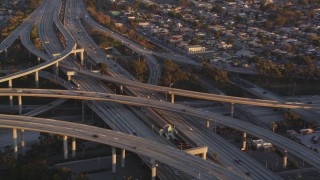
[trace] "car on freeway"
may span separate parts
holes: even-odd
[[[242,161],[239,159],[238,159],[234,161],[238,164],[242,164]]]
[[[179,176],[179,171],[177,170],[175,170],[174,173],[176,176]]]
[[[92,135],[92,137],[96,138],[100,137],[96,134]]]

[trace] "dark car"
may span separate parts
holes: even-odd
[[[96,134],[92,135],[92,137],[96,138],[100,137]]]
[[[242,161],[239,159],[234,161],[238,164],[242,164]]]

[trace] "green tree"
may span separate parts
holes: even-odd
[[[286,17],[279,15],[277,15],[275,21],[276,25],[281,26],[285,25],[287,21]]]
[[[103,63],[98,63],[97,66],[101,73],[102,74],[108,75],[109,74],[108,71],[108,65],[106,63],[102,62]]]
[[[273,28],[273,24],[272,21],[267,20],[265,23],[265,27],[268,29],[269,29]]]
[[[138,59],[139,60],[134,61],[133,66],[135,73],[136,77],[139,81],[143,82],[145,81],[148,69],[148,66],[145,58],[144,56]]]
[[[272,129],[273,134],[275,130],[278,126],[278,124],[276,122],[272,122],[272,123],[271,125]]]
[[[218,154],[219,153],[215,152],[213,154],[214,161],[217,162],[218,162]]]
[[[89,180],[89,178],[85,175],[87,174],[81,173],[79,174],[78,174],[75,180]]]

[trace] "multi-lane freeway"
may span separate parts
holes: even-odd
[[[278,177],[250,158],[221,138],[211,138],[212,134],[201,126],[202,122],[194,122],[190,115],[217,122],[251,134],[269,141],[299,157],[306,158],[309,163],[319,168],[314,152],[290,140],[257,127],[253,125],[220,115],[183,106],[151,99],[159,98],[154,92],[168,93],[169,94],[223,102],[254,105],[270,107],[308,109],[320,109],[317,105],[271,100],[243,98],[196,92],[172,88],[150,85],[137,82],[131,75],[118,64],[105,58],[105,54],[95,43],[85,31],[80,18],[94,28],[102,32],[108,32],[111,36],[138,53],[146,55],[149,61],[150,76],[149,84],[157,84],[160,73],[160,67],[152,55],[153,54],[164,57],[172,55],[154,52],[147,50],[127,38],[100,25],[93,20],[86,11],[82,1],[67,0],[64,13],[61,0],[52,1],[46,0],[35,10],[31,16],[0,45],[0,52],[8,48],[20,34],[22,44],[31,52],[45,61],[37,66],[0,78],[0,82],[4,82],[36,72],[60,62],[61,69],[65,74],[67,70],[75,71],[82,76],[76,76],[72,79],[73,83],[80,85],[80,89],[93,92],[62,91],[52,90],[45,93],[40,90],[24,89],[26,90],[2,89],[0,96],[34,96],[64,98],[70,98],[86,100],[86,104],[113,129],[128,133],[137,132],[139,136],[166,144],[171,145],[153,132],[144,124],[127,107],[112,102],[119,102],[125,104],[143,106],[161,109],[158,113],[168,121],[178,126],[178,130],[183,130],[193,126],[194,132],[187,131],[180,133],[190,137],[193,142],[199,142],[209,146],[211,153],[213,149],[221,155],[221,162],[228,164],[235,164],[232,158],[241,157],[245,163],[240,167],[235,167],[235,170],[249,171],[254,179],[278,179]],[[86,60],[95,64],[101,62],[108,62],[110,76],[92,73],[82,69],[78,62],[68,56],[77,45],[85,49],[88,57]],[[108,94],[102,92],[113,92],[99,80],[111,82],[120,85],[126,86],[127,93],[142,97],[138,98]],[[29,37],[35,18],[37,24],[39,35],[46,53],[39,50],[32,44]],[[184,175],[176,178],[169,167],[161,166],[159,170],[159,177],[169,179],[183,179]],[[60,104],[62,100],[57,100],[50,104],[28,114],[35,115]],[[66,48],[62,47],[56,36],[53,23],[64,37],[66,42]],[[74,89],[73,85],[67,84],[62,80],[58,80],[60,84],[68,89]],[[60,22],[59,13],[64,15],[64,25]],[[230,148],[214,147],[220,144]],[[183,118],[178,114],[185,114],[190,116]],[[111,102],[91,101],[92,100],[107,100]],[[46,74],[47,78],[58,78]],[[52,54],[58,54],[55,58]],[[142,156],[144,160],[148,159]]]
[[[121,85],[135,87],[153,91],[158,92],[172,94],[180,96],[196,98],[197,99],[211,100],[214,101],[225,102],[241,104],[250,105],[270,107],[296,109],[296,108],[305,109],[319,109],[320,107],[317,105],[309,104],[294,102],[289,102],[273,100],[256,99],[250,98],[246,98],[231,96],[216,94],[196,92],[197,91],[191,91],[180,89],[168,87],[159,86],[147,84],[120,78],[108,76],[101,74],[93,73],[89,71],[75,69],[71,69],[79,74],[88,76]]]
[[[199,173],[202,179],[215,179],[219,178],[228,179],[248,179],[225,169],[211,162],[202,160],[201,158],[191,155],[172,147],[134,136],[119,132],[91,126],[68,122],[49,119],[38,118],[23,116],[0,115],[0,128],[15,128],[57,134],[86,140],[101,143],[128,150],[148,157],[154,159],[195,177],[199,177]]]
[[[129,105],[151,107],[179,113],[201,118],[206,119],[210,121],[219,123],[238,130],[243,131],[255,136],[263,139],[272,143],[277,146],[282,148],[286,150],[292,154],[304,160],[318,169],[320,169],[320,158],[318,154],[311,150],[289,139],[249,123],[248,123],[218,114],[189,107],[182,105],[144,98],[102,93],[81,91],[54,90],[52,89],[0,89],[0,96],[21,96],[42,97],[65,98],[70,99],[93,100],[99,101],[100,100],[116,102]]]

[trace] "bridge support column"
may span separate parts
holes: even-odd
[[[243,138],[242,149],[240,150],[245,151],[246,149],[246,135],[247,135],[245,131],[243,133]]]
[[[13,96],[9,96],[9,102],[11,109],[13,106]],[[11,78],[8,82],[8,88],[12,88],[12,81]]]
[[[86,101],[82,100],[82,121],[84,124],[85,120],[85,102]]]
[[[157,165],[154,159],[151,159],[151,180],[155,180],[156,178],[156,169]]]
[[[25,138],[24,134],[25,130],[23,129],[21,129],[21,147],[23,156],[25,156],[26,151],[25,144]]]
[[[112,173],[116,173],[116,147],[112,147]]]
[[[68,159],[68,141],[67,143],[68,136],[63,135],[65,136],[63,136],[63,141],[64,155],[64,159]]]
[[[206,122],[206,128],[210,128],[210,121],[208,119]]]
[[[14,154],[14,158],[17,159],[18,155],[18,149],[17,134],[17,129],[15,128],[14,127],[12,133],[13,131],[13,140]]]
[[[58,61],[55,65],[55,75],[58,76],[59,74],[59,63]]]
[[[205,160],[206,160],[206,157],[207,153],[206,152],[201,154],[202,155],[202,159]]]
[[[84,52],[82,50],[80,53],[80,58],[81,64],[83,67],[84,63]]]
[[[123,85],[120,85],[120,94],[123,94]]]
[[[171,93],[171,103],[174,104],[174,95],[175,94]]]
[[[73,137],[72,140],[72,158],[75,158],[76,156],[76,138]]]
[[[5,58],[7,58],[7,49],[4,50],[5,54]]]
[[[231,104],[231,112],[230,116],[233,117],[234,117],[234,105],[235,105],[233,101]]]
[[[39,88],[39,71],[36,71],[35,74],[35,84],[36,88]]]
[[[287,154],[287,150],[283,150],[283,168],[286,169],[287,165],[288,155]]]
[[[22,115],[22,96],[18,96],[18,105],[19,111],[19,115]]]
[[[125,149],[122,149],[121,152],[121,168],[124,168],[125,166],[125,157],[126,153]]]

